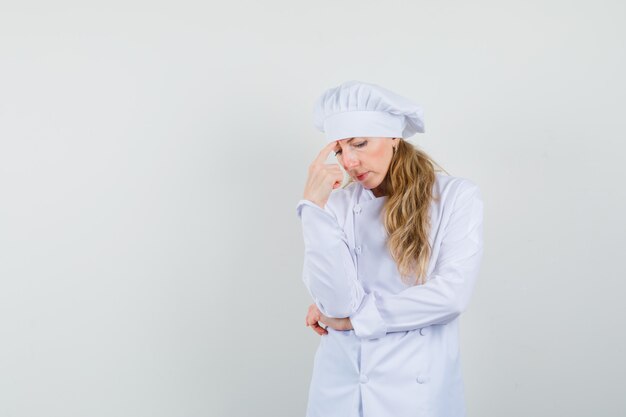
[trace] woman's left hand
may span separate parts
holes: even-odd
[[[318,322],[320,322],[335,330],[342,331],[354,329],[349,318],[330,318],[322,314],[315,304],[311,304],[309,307],[305,322],[306,326],[311,326],[312,330],[321,335],[328,334],[327,330],[319,325]]]

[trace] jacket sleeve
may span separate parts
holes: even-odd
[[[396,294],[380,294],[373,292],[366,295],[358,311],[350,317],[355,333],[358,337],[369,339],[378,338],[389,332],[413,330],[435,324],[445,324],[460,315],[467,308],[479,271],[483,250],[483,204],[479,189],[475,184],[460,191],[454,203],[453,211],[444,232],[436,266],[424,284],[410,287]]]
[[[365,293],[356,275],[356,269],[350,251],[345,233],[332,213],[307,200],[300,200],[297,206],[297,213],[301,220],[305,247],[303,271],[302,278],[309,292],[320,311],[326,316],[336,318],[345,318],[356,312],[363,300]]]

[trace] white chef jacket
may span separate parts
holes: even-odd
[[[422,285],[405,285],[386,245],[387,236],[382,220],[382,209],[387,197],[377,197],[358,182],[332,192],[324,209],[307,200],[299,200],[296,210],[302,224],[305,250],[304,257],[303,280],[316,305],[324,315],[331,317],[350,317],[354,330],[336,331],[329,327],[327,335],[322,336],[315,355],[306,417],[465,417],[464,395],[459,348],[459,316],[467,307],[478,274],[483,251],[483,203],[478,186],[468,179],[437,173],[433,193],[441,199],[432,201],[430,209],[431,225],[429,240],[432,248],[426,283]]]

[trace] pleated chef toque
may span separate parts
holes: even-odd
[[[376,85],[357,81],[347,81],[337,87],[326,90],[317,100],[314,110],[314,124],[317,129],[325,133],[328,142],[355,137],[398,137],[407,138],[418,132],[424,133],[423,111],[421,107],[408,99],[388,90]]]

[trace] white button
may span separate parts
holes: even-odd
[[[360,378],[360,383],[364,384],[368,382],[369,380],[369,378],[365,375],[361,375]]]
[[[361,246],[357,246],[355,249],[355,250],[357,254],[361,254],[362,251]]]
[[[420,384],[422,384],[428,381],[428,378],[424,375],[420,375],[416,378],[416,382]]]
[[[360,213],[362,209],[361,210],[361,206],[357,205],[355,205],[353,209],[353,211],[357,214],[359,214]]]
[[[425,336],[428,332],[429,331],[427,327],[424,327],[419,329],[420,335]]]

